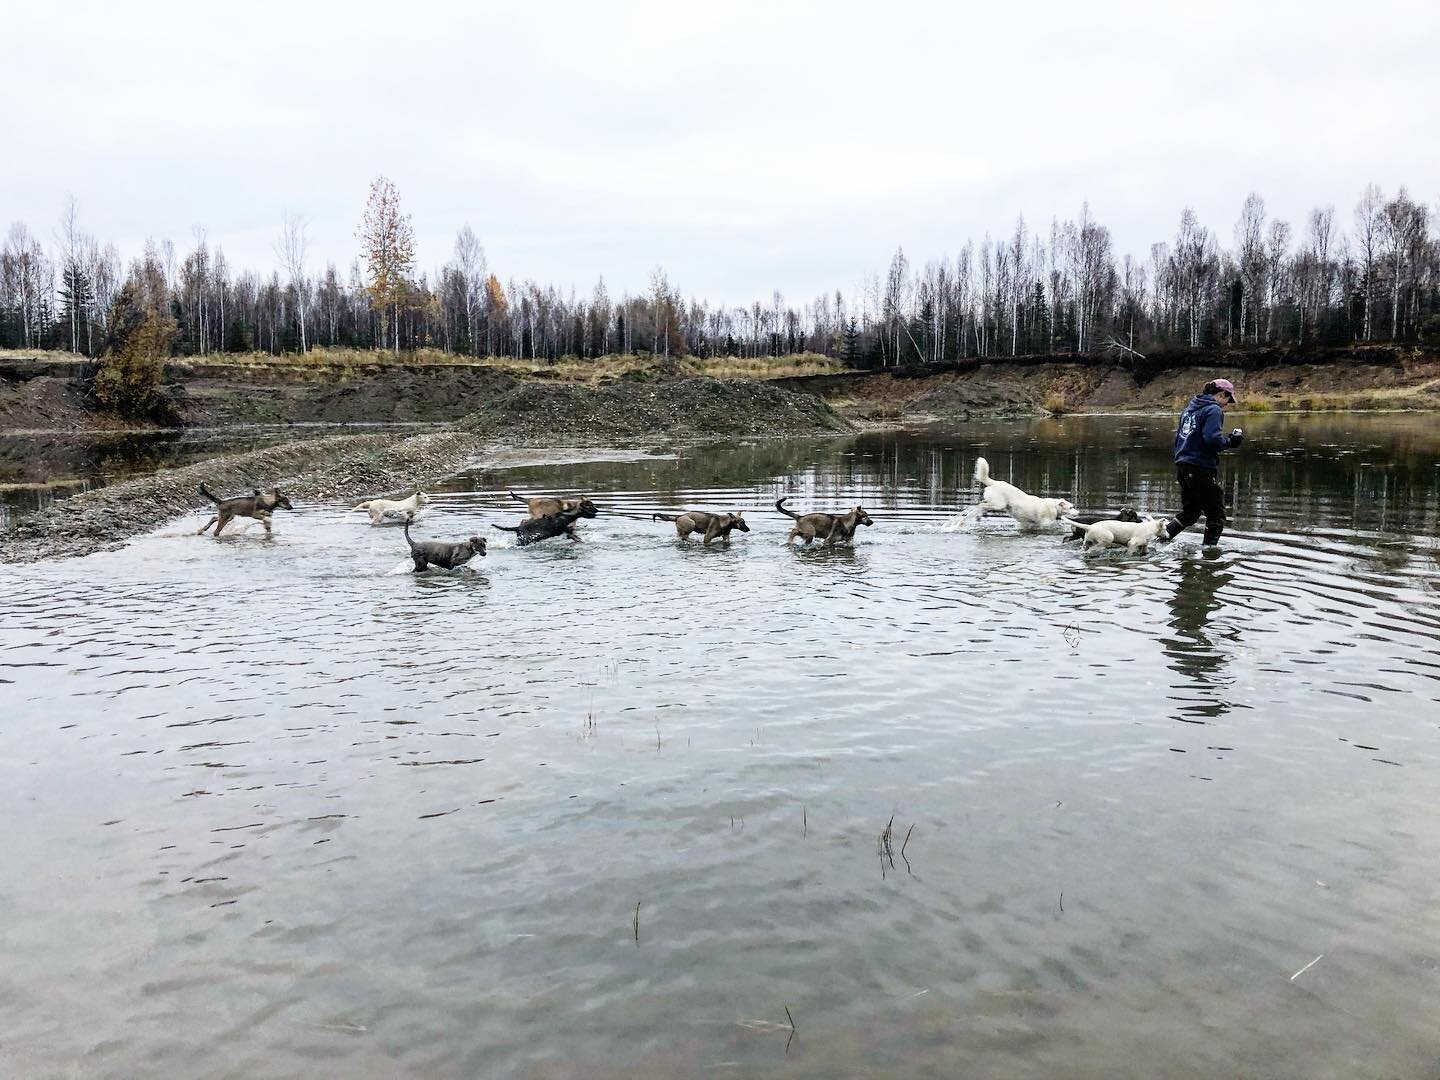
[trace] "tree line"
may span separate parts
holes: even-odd
[[[1146,257],[1116,253],[1110,232],[1084,205],[1074,219],[1054,219],[1043,233],[1020,218],[1006,235],[965,242],[956,255],[916,266],[898,249],[884,274],[869,275],[858,295],[838,290],[798,304],[776,292],[747,306],[714,305],[684,295],[658,267],[643,292],[611,295],[603,277],[587,295],[530,280],[501,279],[489,266],[481,241],[467,224],[458,231],[449,259],[433,272],[417,270],[413,230],[393,183],[377,178],[356,232],[360,250],[348,265],[312,266],[305,220],[286,215],[277,237],[272,268],[239,270],[198,227],[183,254],[170,240],[152,241],[127,263],[116,249],[84,231],[74,199],[68,202],[47,246],[23,223],[12,224],[0,249],[0,348],[57,348],[92,356],[117,347],[118,329],[146,325],[148,347],[172,355],[305,351],[318,346],[402,350],[433,348],[460,355],[549,360],[623,353],[751,357],[813,351],[862,368],[945,362],[973,357],[1273,346],[1334,346],[1378,342],[1440,342],[1440,231],[1431,233],[1432,210],[1402,189],[1389,198],[1374,184],[1365,189],[1343,229],[1332,205],[1313,209],[1300,228],[1270,215],[1258,193],[1245,199],[1228,239],[1185,208],[1172,237],[1152,244]]]

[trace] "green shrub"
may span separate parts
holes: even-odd
[[[157,418],[168,412],[168,403],[161,392],[165,362],[179,333],[174,317],[157,306],[145,303],[138,288],[128,281],[112,305],[108,343],[99,361],[92,391],[101,408],[131,419]]]

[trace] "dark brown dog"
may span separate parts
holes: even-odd
[[[526,503],[530,518],[535,519],[550,515],[577,510],[577,517],[593,518],[599,515],[598,507],[586,496],[568,497],[523,497],[510,490],[509,495],[514,500]],[[572,526],[569,532],[572,539],[578,541],[579,537]]]
[[[580,537],[574,532],[574,523],[583,514],[579,507],[570,510],[553,513],[523,521],[518,526],[512,527],[493,524],[492,528],[517,533],[517,546],[525,546],[563,535],[568,535],[573,542],[580,542]]]
[[[687,539],[694,532],[703,532],[703,544],[707,545],[718,536],[723,543],[728,543],[730,532],[737,528],[744,533],[750,531],[743,518],[743,512],[716,514],[703,511],[687,511],[677,515],[668,515],[656,512],[652,514],[652,520],[670,521],[675,523],[677,535],[680,539]]]
[[[824,536],[824,546],[828,547],[839,541],[852,541],[858,525],[873,526],[873,521],[863,508],[858,506],[843,514],[838,515],[821,512],[800,515],[784,508],[788,497],[777,500],[775,506],[778,511],[796,521],[784,542],[787,546],[797,537],[802,538],[807,547],[818,537]]]
[[[217,505],[216,514],[197,532],[202,535],[214,524],[216,538],[234,517],[246,517],[261,521],[267,536],[272,535],[271,514],[277,508],[293,510],[290,501],[275,488],[271,493],[262,495],[257,489],[251,495],[221,499],[210,492],[202,482],[199,489],[201,494]]]
[[[1115,520],[1127,522],[1137,522],[1141,520],[1137,511],[1132,507],[1127,506],[1121,508],[1115,515],[1097,514],[1084,515],[1074,514],[1068,515],[1071,520],[1089,525],[1105,520]],[[1077,527],[1072,529],[1071,535],[1062,538],[1062,543],[1085,540],[1086,531]]]

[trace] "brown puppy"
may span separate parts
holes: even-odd
[[[559,498],[555,497],[523,497],[510,490],[509,494],[512,499],[526,503],[531,520],[555,514],[577,511],[576,518],[595,518],[599,512],[597,507],[589,498],[584,496]],[[569,532],[571,539],[578,541],[579,539],[572,522]]]
[[[750,532],[749,527],[743,519],[743,512],[716,514],[703,511],[687,511],[679,515],[652,513],[652,519],[675,522],[677,535],[681,539],[687,539],[692,533],[699,532],[704,534],[703,544],[707,545],[717,537],[728,544],[730,531],[737,528],[743,532]]]
[[[252,495],[232,498],[222,500],[210,492],[202,482],[200,486],[200,493],[218,505],[216,513],[197,533],[202,535],[214,524],[216,538],[234,517],[246,517],[258,520],[263,524],[267,537],[272,535],[271,514],[277,508],[294,510],[289,500],[275,488],[271,493],[262,495],[257,489]]]
[[[839,541],[852,541],[858,525],[873,526],[873,521],[860,505],[841,515],[818,512],[800,515],[784,508],[787,497],[777,500],[775,506],[778,511],[796,521],[796,525],[792,527],[785,541],[787,546],[797,537],[802,537],[807,547],[818,537],[824,536],[824,546],[828,547]]]

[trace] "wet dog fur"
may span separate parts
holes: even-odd
[[[475,535],[462,542],[447,542],[432,540],[415,541],[408,532],[415,516],[411,511],[405,518],[404,533],[414,564],[414,573],[424,572],[431,564],[448,570],[458,568],[477,556],[486,557],[486,540]]]
[[[573,542],[581,542],[581,538],[575,533],[574,524],[583,515],[583,510],[577,506],[570,510],[564,510],[525,520],[515,527],[492,524],[496,529],[517,534],[517,546],[525,546],[563,535],[568,535]]]
[[[196,534],[204,534],[212,524],[216,526],[214,534],[217,538],[229,522],[236,517],[245,517],[261,521],[267,537],[272,535],[271,516],[275,509],[294,510],[290,501],[275,487],[269,494],[262,494],[257,488],[251,495],[221,499],[210,492],[202,481],[198,489],[203,496],[216,504],[216,513]]]
[[[1053,524],[1064,515],[1073,514],[1075,507],[1067,500],[1060,498],[1043,498],[1031,495],[1011,483],[992,479],[989,474],[989,465],[985,458],[978,457],[975,464],[974,481],[983,487],[981,501],[967,514],[966,521],[972,524],[989,511],[1007,513],[1024,528],[1035,528]]]
[[[1071,520],[1086,525],[1093,525],[1102,521],[1113,520],[1124,522],[1139,522],[1141,518],[1137,511],[1132,507],[1127,506],[1112,514],[1070,515]],[[1077,524],[1068,536],[1062,538],[1061,543],[1067,543],[1077,541],[1084,541],[1086,531]]]
[[[840,541],[851,542],[859,525],[872,526],[873,521],[860,505],[843,514],[816,512],[800,515],[783,507],[789,497],[784,497],[775,502],[775,508],[782,514],[795,520],[796,524],[791,529],[784,542],[788,546],[797,537],[802,538],[806,547],[816,539],[823,536],[824,546],[829,547]]]
[[[1105,520],[1091,524],[1087,524],[1068,518],[1063,518],[1063,522],[1083,531],[1085,538],[1083,545],[1085,549],[1108,546],[1114,544],[1124,544],[1131,553],[1144,552],[1151,540],[1168,540],[1167,520],[1163,518],[1148,519],[1136,522],[1127,522],[1116,520]]]
[[[656,512],[652,514],[652,520],[670,521],[675,524],[677,535],[682,540],[687,539],[693,533],[703,533],[703,544],[707,545],[717,538],[728,545],[731,530],[738,529],[743,532],[750,532],[749,527],[743,518],[743,512],[713,513],[702,511],[687,511],[677,515],[668,515]]]
[[[368,512],[372,525],[378,525],[387,516],[411,515],[429,503],[428,494],[418,490],[409,497],[401,500],[374,499],[359,504],[352,508],[352,512],[363,510]]]
[[[553,514],[578,510],[578,517],[595,518],[599,512],[597,506],[586,496],[568,497],[523,497],[510,490],[509,495],[514,500],[526,503],[530,518],[534,519]],[[569,531],[572,540],[580,541],[573,527]]]

